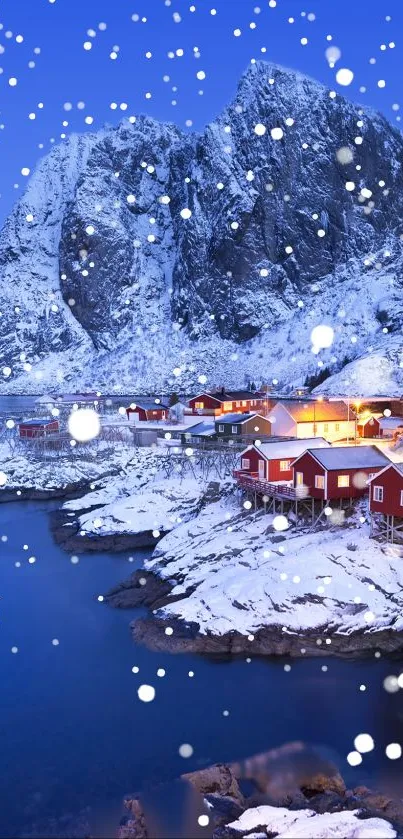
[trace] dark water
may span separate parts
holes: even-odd
[[[150,652],[133,644],[128,628],[131,612],[113,610],[95,599],[141,563],[141,553],[129,564],[127,555],[81,555],[77,565],[53,543],[47,527],[48,503],[16,503],[0,506],[0,535],[8,539],[0,542],[0,650],[1,672],[0,709],[0,765],[1,781],[0,836],[15,836],[41,820],[78,812],[87,805],[92,808],[91,822],[96,835],[109,835],[104,824],[117,824],[122,796],[144,785],[172,779],[181,773],[218,761],[238,759],[298,739],[327,747],[351,785],[369,781],[385,788],[396,787],[403,779],[402,760],[391,762],[383,755],[387,742],[403,742],[402,691],[390,696],[381,685],[386,675],[400,673],[399,665],[382,659],[354,662],[325,659],[292,661],[290,673],[284,670],[285,661],[245,660],[216,663],[189,655],[177,656]],[[349,768],[345,759],[357,734],[368,731],[374,738],[376,747],[358,768]],[[157,688],[155,701],[145,704],[139,701],[136,688],[144,682]],[[178,748],[182,743],[192,744],[195,753],[188,761],[178,756]],[[158,667],[167,670],[163,679],[157,676]],[[130,671],[134,664],[141,669],[136,676]],[[358,689],[363,682],[368,687],[364,693]],[[33,565],[27,561],[30,556],[37,557]]]

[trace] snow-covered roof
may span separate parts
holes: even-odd
[[[349,469],[372,468],[384,467],[390,463],[390,459],[379,450],[376,446],[370,445],[359,445],[355,446],[331,447],[327,449],[310,449],[308,450],[323,467],[328,470],[337,470],[343,468]]]
[[[376,419],[379,423],[380,418],[381,420],[382,414],[369,414],[369,415],[361,417],[358,418],[358,424],[359,426],[363,426],[368,424],[373,424]]]
[[[293,459],[299,456],[308,449],[321,448],[329,448],[331,444],[322,437],[315,438],[277,441],[263,443],[259,446],[253,446],[263,454],[266,459]]]
[[[290,400],[282,400],[274,407],[277,408],[279,404],[284,407],[296,422],[314,422],[329,421],[354,420],[355,416],[353,409],[348,407],[343,401],[333,402],[320,401],[316,400],[299,402]]]
[[[254,413],[230,413],[216,419],[216,424],[241,424],[253,418],[258,419],[268,419],[258,414]]]
[[[203,422],[198,423],[198,424],[188,427],[188,433],[192,435],[199,436],[211,436],[215,434],[215,427],[211,423]]]
[[[209,393],[205,391],[192,397],[192,401],[202,397],[209,397],[221,403],[229,401],[255,400],[264,401],[265,396],[260,393],[246,390],[223,391]]]
[[[156,398],[150,397],[142,397],[135,400],[128,406],[126,410],[135,411],[137,407],[144,410],[148,410],[167,409],[169,405],[162,400],[156,401]],[[132,407],[133,404],[136,407]]]
[[[57,418],[46,418],[40,419],[34,418],[36,419],[31,419],[23,420],[19,423],[20,427],[21,425],[34,426],[41,426],[57,422]]]

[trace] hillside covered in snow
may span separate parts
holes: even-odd
[[[275,377],[283,385],[299,384],[325,370],[329,374],[322,391],[359,395],[401,391],[403,383],[403,357],[400,333],[402,298],[403,138],[381,115],[361,108],[299,73],[259,61],[242,76],[234,100],[200,135],[184,134],[177,128],[142,116],[90,135],[72,135],[42,160],[0,234],[1,391],[132,388],[158,390],[175,385],[183,391],[197,386],[199,376],[206,376],[208,385],[240,386],[245,380],[268,381]],[[325,323],[334,327],[334,345],[314,355],[310,337],[313,327]]]

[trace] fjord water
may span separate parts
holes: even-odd
[[[402,760],[388,761],[384,752],[387,743],[403,741],[402,692],[387,694],[382,683],[387,675],[400,673],[399,663],[373,658],[361,661],[345,661],[332,658],[290,661],[291,671],[284,670],[285,660],[213,661],[190,655],[154,653],[133,643],[128,624],[139,612],[113,610],[96,599],[142,563],[145,553],[138,552],[129,563],[129,554],[81,554],[77,563],[53,543],[47,522],[51,503],[18,502],[0,505],[0,532],[1,620],[0,763],[2,795],[0,834],[6,837],[44,831],[49,820],[74,815],[88,807],[92,836],[112,836],[119,819],[123,795],[215,762],[240,759],[296,739],[325,747],[351,786],[366,782],[385,789],[398,788],[403,776]],[[345,760],[356,735],[365,732],[372,734],[376,746],[359,767],[350,768]],[[138,699],[137,688],[143,683],[156,687],[155,701],[145,704]],[[178,748],[185,742],[195,749],[190,760],[179,757]],[[159,668],[166,670],[163,678],[156,675]]]

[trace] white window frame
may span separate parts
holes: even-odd
[[[232,411],[233,405],[233,401],[223,402],[223,411]]]
[[[225,427],[223,424],[219,424],[218,429],[219,433],[224,433]]]
[[[325,476],[323,475],[315,475],[315,489],[319,489],[324,491],[325,487]]]
[[[403,490],[401,490],[400,493],[400,506],[403,506]]]
[[[241,407],[241,403],[240,401],[236,401],[236,405],[237,409],[239,407]]]
[[[242,403],[242,407],[246,407],[247,405],[247,401],[243,400]]]
[[[340,430],[340,424],[341,423],[337,422],[335,424],[335,432],[339,432]]]
[[[329,423],[327,422],[325,422],[323,428],[323,429],[325,433],[329,432]]]
[[[196,402],[195,403],[195,410],[202,410],[204,407],[204,402],[200,402],[198,401]]]
[[[350,475],[346,475],[342,474],[344,475],[338,475],[337,480],[337,487],[340,488],[349,488],[350,486]]]
[[[303,486],[304,484],[304,477],[303,472],[296,471],[296,486]]]
[[[291,461],[289,460],[280,460],[280,464],[279,467],[280,471],[289,471],[291,466]]]
[[[251,469],[250,468],[250,459],[248,458],[242,458],[241,461],[241,468],[247,470]]]
[[[384,490],[383,486],[379,485],[374,485],[373,490],[373,501],[380,503],[383,503],[384,497]]]
[[[231,428],[231,433],[233,434],[237,434],[238,432],[238,426],[236,425],[232,425]]]

